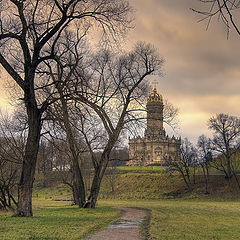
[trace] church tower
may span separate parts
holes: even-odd
[[[147,139],[151,139],[160,138],[165,136],[165,131],[163,127],[163,110],[164,108],[162,95],[158,93],[156,88],[155,87],[153,91],[149,96],[147,102],[147,128],[145,132],[145,136]]]
[[[180,155],[180,151],[181,139],[173,137],[167,137],[163,125],[163,113],[164,107],[162,95],[158,93],[156,88],[154,88],[152,93],[148,96],[146,108],[147,108],[147,125],[144,137],[137,136],[137,138],[129,139],[129,160],[128,165],[157,165],[166,166],[168,161],[168,160],[172,160],[177,161]]]

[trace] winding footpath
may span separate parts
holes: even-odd
[[[117,220],[112,223],[104,229],[87,238],[87,240],[139,240],[141,239],[140,232],[140,227],[144,220],[147,216],[147,211],[143,209],[131,208],[119,208],[123,213],[120,219]]]

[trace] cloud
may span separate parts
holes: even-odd
[[[234,115],[239,115],[239,109],[238,104],[240,101],[239,91],[240,87],[240,65],[239,58],[240,54],[239,41],[239,36],[232,32],[228,41],[224,26],[214,20],[210,24],[208,31],[206,31],[206,21],[198,22],[202,17],[190,10],[190,8],[203,9],[204,5],[196,0],[181,0],[176,1],[170,0],[130,0],[130,2],[136,10],[136,16],[135,29],[129,32],[128,36],[124,40],[124,48],[130,49],[136,41],[143,40],[154,44],[166,61],[164,68],[165,76],[160,80],[159,91],[176,106],[180,108],[180,116],[182,129],[181,134],[195,140],[200,134],[208,132],[206,122],[209,117],[217,113],[224,112]],[[1,105],[7,105],[6,99],[0,99]]]
[[[132,4],[136,7],[136,27],[134,31],[129,34],[129,45],[135,41],[142,40],[153,43],[166,60],[165,67],[165,74],[164,78],[160,80],[159,91],[181,110],[180,116],[182,124],[182,134],[194,139],[203,132],[207,132],[206,122],[208,118],[216,113],[225,112],[234,115],[239,114],[238,109],[240,82],[240,65],[239,58],[240,54],[239,41],[239,36],[232,32],[228,41],[224,26],[220,24],[215,20],[212,21],[207,32],[206,29],[206,21],[200,23],[196,22],[202,17],[191,11],[190,8],[194,8],[198,9],[204,7],[199,1],[187,0],[176,1],[164,0],[131,0]]]

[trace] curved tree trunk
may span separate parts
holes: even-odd
[[[99,165],[95,170],[95,172],[94,177],[92,182],[90,194],[86,203],[84,206],[84,208],[95,208],[98,197],[100,190],[102,180],[108,164],[109,158],[110,153],[112,148],[109,148],[107,152],[103,152]]]
[[[79,155],[77,149],[77,144],[70,123],[68,111],[67,107],[67,103],[64,99],[64,97],[62,93],[62,89],[58,86],[57,86],[60,96],[62,107],[63,121],[65,130],[67,137],[68,144],[72,157],[73,177],[73,188],[72,186],[73,193],[74,203],[78,205],[79,207],[83,207],[85,203],[85,188],[83,179],[81,171],[79,164]]]
[[[74,203],[78,205],[79,207],[83,207],[85,203],[85,188],[83,179],[79,165],[78,161],[78,157],[77,159],[73,159],[73,165],[75,165],[73,168],[73,191]]]
[[[84,208],[95,208],[99,192],[100,191],[101,181],[102,180],[99,175],[95,173],[92,184],[90,194],[87,201],[84,206]]]
[[[42,127],[41,122],[41,114],[37,107],[33,107],[31,102],[27,107],[29,130],[23,158],[22,170],[18,190],[18,205],[17,212],[18,216],[29,217],[33,215],[32,208],[32,191],[36,164],[39,145],[41,128]]]

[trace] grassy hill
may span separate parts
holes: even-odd
[[[113,199],[126,200],[130,199],[135,200],[140,199],[141,200],[147,199],[152,200],[163,199],[186,198],[204,198],[211,199],[209,198],[218,199],[238,199],[240,196],[240,191],[238,188],[234,179],[227,181],[222,174],[215,175],[215,174],[210,175],[210,184],[209,186],[210,194],[205,196],[205,186],[202,174],[196,174],[196,182],[193,186],[193,190],[191,193],[187,192],[184,182],[180,175],[177,173],[170,173],[157,166],[153,166],[151,167],[119,167],[116,169],[107,172],[103,180],[101,190],[99,195],[99,199]],[[36,183],[34,191],[35,196],[59,199],[71,199],[71,189],[63,184],[57,183],[58,187],[56,189],[56,176],[49,175],[48,184],[46,188],[39,187]]]
[[[99,200],[96,209],[80,209],[75,206],[71,206],[71,201],[58,201],[63,200],[71,199],[71,190],[64,185],[60,184],[56,185],[56,172],[52,175],[48,175],[48,187],[42,188],[40,182],[36,181],[33,196],[34,218],[18,218],[12,217],[13,213],[9,212],[0,211],[0,239],[7,240],[13,239],[20,240],[44,240],[83,239],[90,233],[98,231],[106,226],[120,215],[120,211],[115,207],[139,207],[151,210],[150,231],[151,239],[160,240],[174,239],[195,240],[218,239],[235,240],[239,239],[240,233],[240,211],[239,192],[233,178],[230,182],[226,181],[222,175],[211,175],[211,182],[210,195],[204,195],[204,182],[202,176],[198,175],[196,181],[193,192],[189,193],[187,192],[183,181],[178,174],[171,174],[158,167],[122,167],[114,170],[114,174],[108,173],[104,178]]]

